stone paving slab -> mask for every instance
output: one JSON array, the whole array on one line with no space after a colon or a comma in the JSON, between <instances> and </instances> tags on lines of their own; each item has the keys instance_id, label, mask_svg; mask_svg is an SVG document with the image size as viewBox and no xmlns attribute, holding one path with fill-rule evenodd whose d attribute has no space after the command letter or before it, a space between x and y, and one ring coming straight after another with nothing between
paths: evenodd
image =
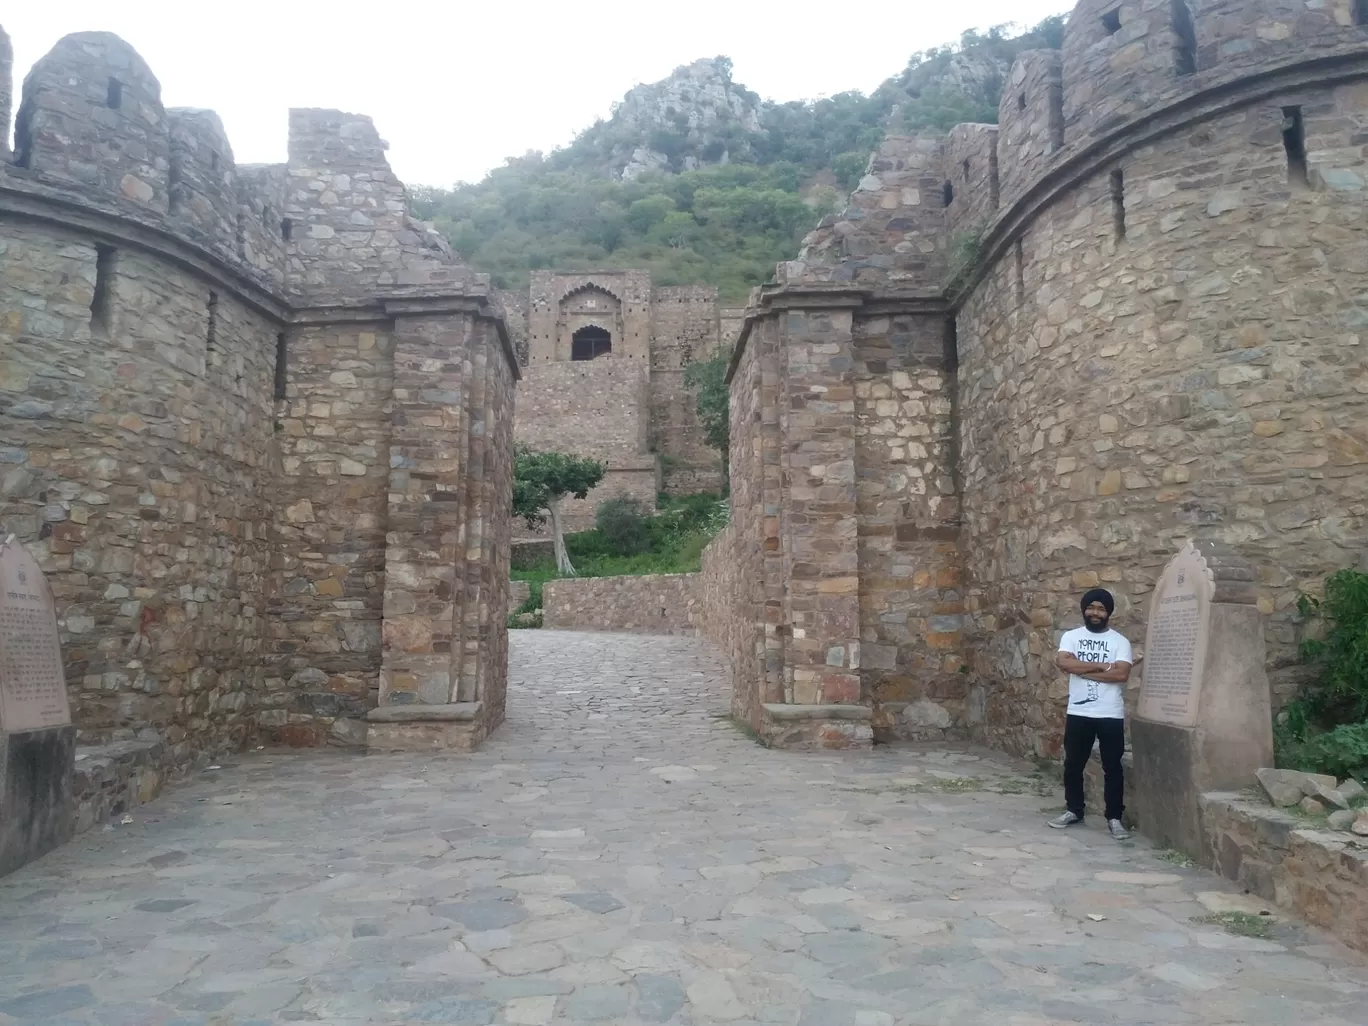
<instances>
[{"instance_id":1,"label":"stone paving slab","mask_svg":"<svg viewBox=\"0 0 1368 1026\"><path fill-rule=\"evenodd\" d=\"M84 838L0 881L0 1026L263 1026L282 1023L379 1024L775 1023L790 1026L1046 1026L1052 1024L1368 1024L1368 964L1318 931L1279 920L1268 939L1236 935L1193 918L1243 904L1224 880L1163 861L1142 841L1117 844L1093 826L1060 834L1043 824L1058 799L1021 765L979 749L895 748L827 755L765 751L723 719L727 697L718 660L699 639L515 632L508 722L474 755L256 753L207 773L136 812L135 823Z\"/></svg>"}]
</instances>

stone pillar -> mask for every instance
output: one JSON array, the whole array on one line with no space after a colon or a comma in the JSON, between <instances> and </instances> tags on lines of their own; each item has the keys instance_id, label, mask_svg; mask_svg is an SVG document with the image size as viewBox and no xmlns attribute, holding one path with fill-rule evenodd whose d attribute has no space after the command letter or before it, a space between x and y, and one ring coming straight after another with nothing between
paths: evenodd
<instances>
[{"instance_id":1,"label":"stone pillar","mask_svg":"<svg viewBox=\"0 0 1368 1026\"><path fill-rule=\"evenodd\" d=\"M469 344L473 318L433 312L428 315L401 316L396 319L385 587L379 705L368 714L368 748L385 750L468 749L480 740L480 702L460 700L465 554L463 542L469 444L472 363Z\"/></svg>"},{"instance_id":2,"label":"stone pillar","mask_svg":"<svg viewBox=\"0 0 1368 1026\"><path fill-rule=\"evenodd\" d=\"M483 691L490 582L488 578L489 563L485 537L485 526L490 515L491 486L486 476L489 439L491 390L487 379L490 370L489 347L483 338L475 337L471 344L471 362L468 441L464 527L462 536L463 600L459 609L462 652L457 699L462 702L476 702Z\"/></svg>"},{"instance_id":3,"label":"stone pillar","mask_svg":"<svg viewBox=\"0 0 1368 1026\"><path fill-rule=\"evenodd\" d=\"M786 582L785 663L782 702L767 702L764 736L770 743L791 747L844 748L871 744L870 709L860 704L859 598L852 311L858 300L848 304L823 298L821 307L785 303L779 335L781 462L784 485L778 515Z\"/></svg>"},{"instance_id":4,"label":"stone pillar","mask_svg":"<svg viewBox=\"0 0 1368 1026\"><path fill-rule=\"evenodd\" d=\"M1205 844L1199 796L1208 791L1238 791L1254 782L1256 769L1272 765L1273 751L1270 689L1265 670L1265 646L1252 566L1228 548L1212 542L1190 542L1167 566L1152 595L1141 670L1143 677L1138 713L1131 720L1131 735L1134 770L1127 793L1141 831L1156 841L1213 864Z\"/></svg>"}]
</instances>

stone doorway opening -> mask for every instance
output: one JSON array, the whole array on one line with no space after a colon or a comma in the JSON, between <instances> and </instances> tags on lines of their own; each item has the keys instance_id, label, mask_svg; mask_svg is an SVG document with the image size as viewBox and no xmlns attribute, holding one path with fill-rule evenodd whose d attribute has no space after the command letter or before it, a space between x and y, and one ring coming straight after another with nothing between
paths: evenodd
<instances>
[{"instance_id":1,"label":"stone doorway opening","mask_svg":"<svg viewBox=\"0 0 1368 1026\"><path fill-rule=\"evenodd\" d=\"M590 325L575 331L572 336L572 361L580 361L591 360L611 352L611 333L601 327Z\"/></svg>"}]
</instances>

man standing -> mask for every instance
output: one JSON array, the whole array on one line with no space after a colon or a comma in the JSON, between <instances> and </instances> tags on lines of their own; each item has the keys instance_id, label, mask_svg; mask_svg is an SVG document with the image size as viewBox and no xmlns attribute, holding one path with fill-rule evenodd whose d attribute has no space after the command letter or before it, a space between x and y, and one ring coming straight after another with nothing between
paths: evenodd
<instances>
[{"instance_id":1,"label":"man standing","mask_svg":"<svg viewBox=\"0 0 1368 1026\"><path fill-rule=\"evenodd\" d=\"M1123 635L1108 626L1115 602L1110 592L1100 588L1088 591L1080 601L1085 626L1065 632L1060 641L1055 665L1069 676L1069 691L1064 742L1064 785L1067 810L1048 824L1059 829L1082 823L1085 810L1083 776L1095 739L1099 744L1104 777L1105 815L1110 835L1119 841L1130 837L1123 824L1124 687L1133 663L1131 645Z\"/></svg>"}]
</instances>

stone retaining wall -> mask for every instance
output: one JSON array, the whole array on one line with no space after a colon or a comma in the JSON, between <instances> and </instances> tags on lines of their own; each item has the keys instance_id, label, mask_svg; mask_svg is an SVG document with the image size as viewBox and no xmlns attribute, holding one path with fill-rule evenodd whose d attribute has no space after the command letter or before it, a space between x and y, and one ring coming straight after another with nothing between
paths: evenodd
<instances>
[{"instance_id":1,"label":"stone retaining wall","mask_svg":"<svg viewBox=\"0 0 1368 1026\"><path fill-rule=\"evenodd\" d=\"M1199 797L1205 847L1203 851L1186 853L1216 872L1292 914L1325 929L1349 946L1368 953L1368 843L1350 834L1319 829L1304 819L1233 792L1210 792ZM1097 750L1085 770L1085 795L1090 821L1100 823L1103 811L1103 775ZM1127 795L1135 795L1136 778L1130 751L1123 758ZM1129 808L1125 816L1126 825L1143 833L1144 825Z\"/></svg>"},{"instance_id":2,"label":"stone retaining wall","mask_svg":"<svg viewBox=\"0 0 1368 1026\"><path fill-rule=\"evenodd\" d=\"M1350 947L1368 953L1368 847L1352 835L1316 829L1285 811L1242 799L1237 793L1211 792L1200 797L1207 847L1202 861L1239 885L1331 933Z\"/></svg>"},{"instance_id":3,"label":"stone retaining wall","mask_svg":"<svg viewBox=\"0 0 1368 1026\"><path fill-rule=\"evenodd\" d=\"M703 595L701 574L689 574L628 576L567 579L548 582L543 591L543 622L545 629L621 631L660 634L693 634L698 632Z\"/></svg>"},{"instance_id":4,"label":"stone retaining wall","mask_svg":"<svg viewBox=\"0 0 1368 1026\"><path fill-rule=\"evenodd\" d=\"M135 807L151 801L159 795L168 778L166 746L159 741L126 741L76 748L73 776L73 833L79 834L122 816Z\"/></svg>"}]
</instances>

